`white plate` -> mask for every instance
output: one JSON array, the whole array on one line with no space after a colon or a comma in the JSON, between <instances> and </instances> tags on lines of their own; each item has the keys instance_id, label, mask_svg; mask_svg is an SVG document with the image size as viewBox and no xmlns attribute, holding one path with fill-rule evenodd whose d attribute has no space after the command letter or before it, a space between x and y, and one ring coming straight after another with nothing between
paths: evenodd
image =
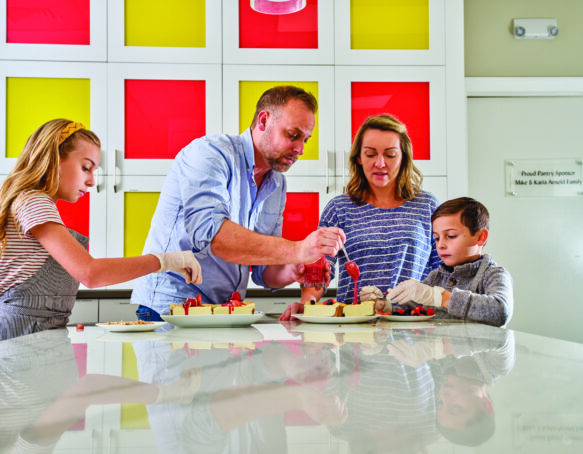
<instances>
[{"instance_id":1,"label":"white plate","mask_svg":"<svg viewBox=\"0 0 583 454\"><path fill-rule=\"evenodd\" d=\"M173 325L184 328L213 327L225 327L248 326L256 322L264 316L264 312L256 312L253 314L228 314L206 315L161 315L162 318Z\"/></svg>"},{"instance_id":2,"label":"white plate","mask_svg":"<svg viewBox=\"0 0 583 454\"><path fill-rule=\"evenodd\" d=\"M385 320L396 321L403 321L401 322L410 321L423 321L428 320L434 317L436 315L422 316L412 316L390 315L387 314L383 315L378 314L380 315L378 316Z\"/></svg>"},{"instance_id":3,"label":"white plate","mask_svg":"<svg viewBox=\"0 0 583 454\"><path fill-rule=\"evenodd\" d=\"M375 316L364 316L342 317L311 316L307 316L302 314L294 314L293 316L302 321L310 323L325 324L341 324L358 323L362 323L367 322L378 317Z\"/></svg>"},{"instance_id":4,"label":"white plate","mask_svg":"<svg viewBox=\"0 0 583 454\"><path fill-rule=\"evenodd\" d=\"M96 325L108 331L113 332L141 332L152 331L166 324L166 322L161 322L157 321L150 324L145 324L127 325L117 324L97 323Z\"/></svg>"}]
</instances>

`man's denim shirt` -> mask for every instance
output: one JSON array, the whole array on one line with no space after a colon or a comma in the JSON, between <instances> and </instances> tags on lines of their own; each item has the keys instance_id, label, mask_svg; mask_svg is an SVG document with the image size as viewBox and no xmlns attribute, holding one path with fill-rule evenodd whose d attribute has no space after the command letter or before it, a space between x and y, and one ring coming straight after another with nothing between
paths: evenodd
<instances>
[{"instance_id":1,"label":"man's denim shirt","mask_svg":"<svg viewBox=\"0 0 583 454\"><path fill-rule=\"evenodd\" d=\"M267 235L281 236L286 194L286 181L282 174L272 170L267 173L258 193L253 175L255 164L251 133L248 129L239 136L220 134L196 139L178 153L165 180L144 248L144 253L189 250L193 251L202 268L203 281L202 285L186 284L181 274L171 272L150 274L137 280L131 299L132 303L147 306L161 314L169 313L171 303L178 303L201 293L202 301L208 303L222 303L236 290L244 298L251 268L253 281L258 285L265 287L262 276L265 266L248 266L229 263L213 255L210 243L225 220L230 220L253 231Z\"/></svg>"}]
</instances>

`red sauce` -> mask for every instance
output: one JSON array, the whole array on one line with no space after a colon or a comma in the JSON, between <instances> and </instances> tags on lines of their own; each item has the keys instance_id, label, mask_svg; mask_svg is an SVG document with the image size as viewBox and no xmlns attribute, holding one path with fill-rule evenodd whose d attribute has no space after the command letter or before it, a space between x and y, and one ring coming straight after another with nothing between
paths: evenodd
<instances>
[{"instance_id":1,"label":"red sauce","mask_svg":"<svg viewBox=\"0 0 583 454\"><path fill-rule=\"evenodd\" d=\"M358 304L358 303L357 281L360 274L359 268L358 267L356 263L352 261L348 261L346 265L346 269L348 273L354 281L354 299L353 304Z\"/></svg>"}]
</instances>

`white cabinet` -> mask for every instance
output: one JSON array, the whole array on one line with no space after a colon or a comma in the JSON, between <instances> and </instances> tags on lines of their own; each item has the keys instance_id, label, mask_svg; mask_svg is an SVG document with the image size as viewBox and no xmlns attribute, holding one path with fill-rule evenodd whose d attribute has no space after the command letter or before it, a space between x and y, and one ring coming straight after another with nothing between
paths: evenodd
<instances>
[{"instance_id":1,"label":"white cabinet","mask_svg":"<svg viewBox=\"0 0 583 454\"><path fill-rule=\"evenodd\" d=\"M423 2L417 2L413 5L407 5L407 1L403 1L399 12L399 2L356 2L349 0L336 0L334 9L335 17L335 64L340 65L373 65L384 66L407 65L443 65L445 61L446 46L445 41L445 0L428 0L427 14L419 14L419 10L423 10L424 6ZM400 48L389 48L382 45L382 39L392 35L401 34L407 45ZM428 34L425 45L420 37L421 43L407 49L408 44L415 33L422 34L426 33L424 20L428 21ZM364 40L366 44L359 44L358 33L365 36ZM460 8L462 4L457 0L446 0ZM369 18L367 22L359 24L359 18ZM407 10L411 10L409 15Z\"/></svg>"},{"instance_id":2,"label":"white cabinet","mask_svg":"<svg viewBox=\"0 0 583 454\"><path fill-rule=\"evenodd\" d=\"M108 63L107 67L108 85L107 93L108 105L108 124L109 132L107 173L115 175L165 175L178 151L198 136L216 134L222 131L221 106L221 65ZM190 102L203 105L189 105Z\"/></svg>"},{"instance_id":3,"label":"white cabinet","mask_svg":"<svg viewBox=\"0 0 583 454\"><path fill-rule=\"evenodd\" d=\"M334 78L332 66L303 66L265 65L261 66L251 65L223 65L223 127L226 132L233 133L241 132L250 126L256 103L262 93L273 86L285 84L298 85L317 96L319 107L316 116L316 125L312 137L308 140L303 155L291 168L286 174L290 176L323 176L328 174L329 170L328 154L334 151Z\"/></svg>"},{"instance_id":4,"label":"white cabinet","mask_svg":"<svg viewBox=\"0 0 583 454\"><path fill-rule=\"evenodd\" d=\"M249 2L243 3L238 0L223 0L223 64L296 65L302 67L308 65L334 65L334 0L318 0L316 9L312 4L308 4L305 10L299 13L304 15L304 21L301 26L291 24L292 20L288 15L278 15L260 14L250 12ZM245 33L244 27L255 27L258 34L263 35L262 47L252 47L251 38L244 42L244 38L252 33ZM284 35L289 42L286 48L282 48L272 41L275 37L274 32ZM260 19L253 23L244 23L245 18L254 17ZM311 34L315 37L311 41L305 38L305 34ZM242 4L246 10L239 10ZM298 42L298 38L304 38L302 42Z\"/></svg>"},{"instance_id":5,"label":"white cabinet","mask_svg":"<svg viewBox=\"0 0 583 454\"><path fill-rule=\"evenodd\" d=\"M107 27L106 16L107 2L103 0L93 0L85 3L77 2L78 11L65 11L70 5L65 2L53 2L43 5L42 14L35 14L34 7L26 8L22 2L10 2L4 1L0 3L0 58L18 60L84 61L107 61ZM33 42L22 42L32 40L30 34L35 32L29 28L42 21L50 32L45 34L41 45ZM66 12L67 20L63 21L58 15Z\"/></svg>"},{"instance_id":6,"label":"white cabinet","mask_svg":"<svg viewBox=\"0 0 583 454\"><path fill-rule=\"evenodd\" d=\"M107 39L108 61L113 62L185 63L221 63L221 1L217 0L175 2L168 4L161 2L148 2L146 6L139 2L126 2L118 0L108 0L108 34Z\"/></svg>"},{"instance_id":7,"label":"white cabinet","mask_svg":"<svg viewBox=\"0 0 583 454\"><path fill-rule=\"evenodd\" d=\"M10 43L6 33L13 17L0 21L0 99L6 103L0 111L0 136L6 137L4 152L0 152L0 174L8 174L27 136L50 116L60 112L50 100L45 106L31 90L13 90L14 82L55 81L88 80L86 115L64 106L75 120L84 120L103 142L103 155L95 189L91 192L89 215L90 252L96 257L140 254L158 194L176 152L198 136L222 132L237 134L249 127L259 95L270 86L293 82L316 94L319 102L316 127L303 155L287 173L289 193L317 193L320 212L332 197L341 193L348 179L347 158L352 138L365 113L394 113L398 118L404 102L393 112L392 92L378 91L379 84L396 84L390 89L401 90L400 84L425 87L427 96L421 100L412 96L408 107L416 117L424 117L423 129L427 151L415 162L425 176L424 186L442 200L465 193L467 174L465 152L465 104L463 78L463 0L429 0L425 3L335 0L308 0L300 15L267 16L251 12L249 3L236 0L198 1L177 0L171 13L162 2L104 1L90 0L90 44L81 45L57 45ZM197 116L199 127L190 126L184 115ZM354 90L367 85L370 95L356 96ZM116 289L132 288L132 282L110 287ZM286 37L305 41L288 45ZM2 12L7 12L7 2L2 2ZM62 99L69 103L65 88ZM180 92L183 83L190 88ZM421 147L414 143L414 153Z\"/></svg>"}]
</instances>

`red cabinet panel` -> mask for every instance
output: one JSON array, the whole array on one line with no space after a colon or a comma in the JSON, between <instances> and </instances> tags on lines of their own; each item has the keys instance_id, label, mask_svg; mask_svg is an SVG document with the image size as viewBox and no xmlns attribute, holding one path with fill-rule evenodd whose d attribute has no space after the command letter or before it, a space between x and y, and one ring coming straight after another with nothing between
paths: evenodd
<instances>
[{"instance_id":1,"label":"red cabinet panel","mask_svg":"<svg viewBox=\"0 0 583 454\"><path fill-rule=\"evenodd\" d=\"M61 217L66 227L75 231L85 236L89 237L90 213L90 195L88 192L75 203L71 203L61 200L57 201L57 207Z\"/></svg>"},{"instance_id":2,"label":"red cabinet panel","mask_svg":"<svg viewBox=\"0 0 583 454\"><path fill-rule=\"evenodd\" d=\"M293 193L287 192L286 206L283 215L283 227L282 236L287 239L295 241L302 240L309 234L318 228L319 216L319 193Z\"/></svg>"},{"instance_id":3,"label":"red cabinet panel","mask_svg":"<svg viewBox=\"0 0 583 454\"><path fill-rule=\"evenodd\" d=\"M307 0L305 7L299 11L289 14L266 14L253 10L250 5L250 0L239 0L239 48L279 48L318 49L318 7L317 0ZM283 5L299 3L296 1L276 2L260 1L256 0L257 6L279 3Z\"/></svg>"},{"instance_id":4,"label":"red cabinet panel","mask_svg":"<svg viewBox=\"0 0 583 454\"><path fill-rule=\"evenodd\" d=\"M7 0L6 7L7 14L6 23L6 43L48 44L90 45L90 0Z\"/></svg>"},{"instance_id":5,"label":"red cabinet panel","mask_svg":"<svg viewBox=\"0 0 583 454\"><path fill-rule=\"evenodd\" d=\"M393 115L406 125L412 142L414 159L421 160L430 160L430 135L429 82L351 82L351 105L352 139L359 127L368 116L385 113Z\"/></svg>"},{"instance_id":6,"label":"red cabinet panel","mask_svg":"<svg viewBox=\"0 0 583 454\"><path fill-rule=\"evenodd\" d=\"M125 80L125 159L173 159L182 148L196 138L205 135L206 123L205 81L187 80Z\"/></svg>"}]
</instances>

